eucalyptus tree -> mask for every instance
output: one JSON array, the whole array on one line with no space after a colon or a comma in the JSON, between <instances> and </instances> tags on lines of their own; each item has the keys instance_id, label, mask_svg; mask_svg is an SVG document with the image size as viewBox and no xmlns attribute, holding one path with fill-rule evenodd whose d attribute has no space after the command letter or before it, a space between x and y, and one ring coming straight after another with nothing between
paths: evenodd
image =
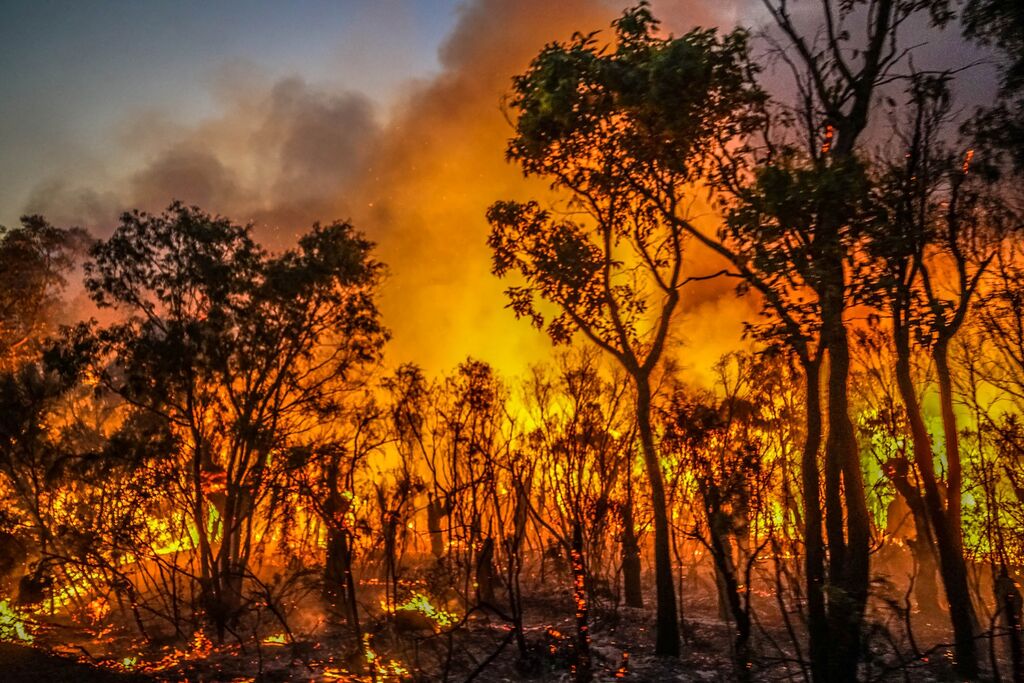
<instances>
[{"instance_id":1,"label":"eucalyptus tree","mask_svg":"<svg viewBox=\"0 0 1024 683\"><path fill-rule=\"evenodd\" d=\"M20 360L30 359L39 352L46 336L54 332L61 316L63 304L62 298L67 285L67 277L75 267L76 260L83 255L91 239L86 231L79 228L62 228L51 225L40 215L22 217L20 227L10 229L0 226L0 368L11 368Z\"/></svg>"},{"instance_id":2,"label":"eucalyptus tree","mask_svg":"<svg viewBox=\"0 0 1024 683\"><path fill-rule=\"evenodd\" d=\"M994 187L971 172L971 152L954 150L943 137L951 119L952 102L948 89L949 74L917 75L912 78L908 90L909 125L899 135L899 160L881 163L874 193L878 207L877 223L868 230L867 251L878 260L870 278L879 305L890 320L894 348L896 381L907 418L924 507L935 542L955 636L957 669L968 679L977 676L977 618L970 594L963 545L962 503L963 467L949 348L965 325L981 290L983 278L999 252L1000 245L1012 223L993 195ZM937 382L946 465L945 482L940 481L934 462L932 437L928 432L912 361L919 351L932 362Z\"/></svg>"},{"instance_id":3,"label":"eucalyptus tree","mask_svg":"<svg viewBox=\"0 0 1024 683\"><path fill-rule=\"evenodd\" d=\"M567 343L579 334L612 357L629 374L636 396L636 420L652 498L657 609L656 653L665 656L679 655L679 626L670 550L671 542L663 475L651 414L655 377L665 357L684 284L685 229L665 216L662 205L681 212L698 196L693 184L707 177L713 149L720 140L731 138L747 124L737 112L758 95L747 88L746 35L742 30L720 36L713 30L694 30L680 37L658 37L658 23L644 4L626 11L615 23L614 48L600 44L595 34L577 35L570 42L549 44L514 82L510 105L516 127L506 153L527 175L547 179L568 204L543 208L539 202L498 201L488 209L495 275L518 275L522 282L507 289L512 310L546 331L555 344ZM557 310L548 317L538 298Z\"/></svg>"},{"instance_id":4,"label":"eucalyptus tree","mask_svg":"<svg viewBox=\"0 0 1024 683\"><path fill-rule=\"evenodd\" d=\"M317 426L342 412L343 400L364 367L376 362L387 335L380 322L373 295L383 267L372 258L372 244L346 222L315 227L299 239L297 247L273 256L254 241L251 228L176 202L164 214L125 213L111 237L94 245L86 269L86 287L98 307L115 309L121 319L104 327L89 325L70 334L63 350L67 361L89 364L102 389L115 393L134 411L154 416L171 431L173 446L162 465L173 473L168 486L182 504L199 555L201 608L222 636L244 609L244 588L256 535L273 517L270 493L299 446L317 434Z\"/></svg>"},{"instance_id":5,"label":"eucalyptus tree","mask_svg":"<svg viewBox=\"0 0 1024 683\"><path fill-rule=\"evenodd\" d=\"M12 572L19 559L38 558L35 574L45 572L53 540L52 502L55 498L56 470L72 445L62 427L62 419L75 393L75 382L55 374L43 361L48 336L54 333L67 308L64 299L68 277L89 245L90 237L83 229L54 227L41 216L22 216L20 226L10 229L0 226L0 496L6 511L0 530L0 553L5 556L0 573Z\"/></svg>"},{"instance_id":6,"label":"eucalyptus tree","mask_svg":"<svg viewBox=\"0 0 1024 683\"><path fill-rule=\"evenodd\" d=\"M526 382L525 397L533 428L526 437L540 462L538 475L543 493L529 508L538 526L547 531L564 554L570 574L576 618L574 681L590 681L594 675L590 651L590 618L596 585L605 569L616 564L609 556L614 544L609 542L618 518L627 523L628 516L616 514L623 505L621 491L632 463L629 454L635 447L633 430L629 420L628 389L621 372L609 380L602 377L595 349L585 349L577 353L562 355L554 369L535 367ZM623 568L625 573L629 561L627 539L632 529L623 528Z\"/></svg>"},{"instance_id":7,"label":"eucalyptus tree","mask_svg":"<svg viewBox=\"0 0 1024 683\"><path fill-rule=\"evenodd\" d=\"M1009 169L1019 173L1024 170L1024 6L1016 0L965 0L962 25L967 37L994 48L997 53L1000 87L997 98L991 105L980 108L969 127L976 135L977 141L982 148L1005 161Z\"/></svg>"},{"instance_id":8,"label":"eucalyptus tree","mask_svg":"<svg viewBox=\"0 0 1024 683\"><path fill-rule=\"evenodd\" d=\"M752 573L759 554L772 540L772 530L763 528L761 523L770 508L769 496L776 483L778 464L769 457L769 434L773 427L771 404L778 388L771 380L771 371L758 366L751 358L737 354L722 358L716 366L718 395L677 385L659 411L664 427L664 448L678 458L689 476L696 513L691 534L707 549L713 561L723 615L731 620L734 631L733 652L736 680L751 681L753 665L752 637L755 620L752 607Z\"/></svg>"},{"instance_id":9,"label":"eucalyptus tree","mask_svg":"<svg viewBox=\"0 0 1024 683\"><path fill-rule=\"evenodd\" d=\"M768 34L769 53L791 74L795 100L776 96L763 108L757 135L749 137L746 145L724 146L713 182L727 220L719 231L711 231L679 218L688 233L723 257L760 296L767 319L755 329L761 337L794 352L805 371L808 402L807 435L802 463L811 669L816 680L854 680L861 651L861 633L869 587L870 524L857 441L849 412L849 309L864 299L862 283L857 277L864 227L871 220L870 177L862 151L883 85L899 77L909 51L900 43L909 20L920 17L941 28L951 17L949 2L942 0L920 2L905 0L868 0L838 3L820 2L817 33L805 30L807 16L796 19L787 0L763 0L776 31ZM820 499L818 465L823 416L828 427L824 445L824 500ZM827 357L827 393L823 406L819 384L822 362Z\"/></svg>"}]
</instances>

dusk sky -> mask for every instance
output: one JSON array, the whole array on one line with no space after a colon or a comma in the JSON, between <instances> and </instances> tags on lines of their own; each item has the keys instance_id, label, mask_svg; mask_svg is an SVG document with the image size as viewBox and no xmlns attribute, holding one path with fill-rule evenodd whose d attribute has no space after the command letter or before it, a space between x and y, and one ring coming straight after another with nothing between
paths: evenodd
<instances>
[{"instance_id":1,"label":"dusk sky","mask_svg":"<svg viewBox=\"0 0 1024 683\"><path fill-rule=\"evenodd\" d=\"M379 244L378 257L391 268L381 302L395 336L389 351L397 361L415 358L432 371L450 367L469 354L518 368L549 353L548 340L505 310L504 285L491 275L484 211L495 199L534 197L544 186L527 182L502 157L510 130L500 105L512 79L549 40L568 39L574 31L604 30L627 3L611 0L404 0L313 2L110 2L6 2L0 29L0 160L0 225L16 225L21 213L41 213L57 225L81 224L100 236L109 234L121 210L160 210L175 198L256 226L256 237L271 248L285 248L315 221L350 220ZM666 32L682 33L694 26L764 25L759 1L659 0L652 5ZM747 311L734 304L728 284L691 292L689 333L710 340L735 338ZM954 30L922 50L918 63L964 64L978 56L958 53L963 44ZM983 72L969 82L968 100L982 98L992 82ZM426 330L435 341L425 348L419 339ZM458 345L436 341L458 337Z\"/></svg>"},{"instance_id":2,"label":"dusk sky","mask_svg":"<svg viewBox=\"0 0 1024 683\"><path fill-rule=\"evenodd\" d=\"M458 0L385 0L374 2L138 2L115 0L88 3L45 0L37 2L5 2L0 31L0 80L5 86L0 107L0 224L13 225L37 183L62 173L95 172L96 164L114 170L119 163L134 161L131 149L120 143L124 129L133 119L157 111L174 123L186 125L217 113L216 89L240 71L270 79L296 74L320 85L361 91L380 103L389 101L412 79L425 78L438 70L438 47L457 19Z\"/></svg>"}]
</instances>

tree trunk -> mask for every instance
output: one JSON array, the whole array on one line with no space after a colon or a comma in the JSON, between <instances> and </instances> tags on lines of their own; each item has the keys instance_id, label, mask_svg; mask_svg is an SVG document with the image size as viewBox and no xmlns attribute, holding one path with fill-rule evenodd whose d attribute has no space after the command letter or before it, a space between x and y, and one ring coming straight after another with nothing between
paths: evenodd
<instances>
[{"instance_id":1,"label":"tree trunk","mask_svg":"<svg viewBox=\"0 0 1024 683\"><path fill-rule=\"evenodd\" d=\"M736 678L741 683L745 683L750 680L751 666L749 643L751 632L751 620L741 597L736 568L732 555L733 551L727 530L728 522L724 520L724 513L713 508L705 498L705 509L709 522L710 546L715 566L720 601L726 609L726 615L734 624L733 652Z\"/></svg>"},{"instance_id":2,"label":"tree trunk","mask_svg":"<svg viewBox=\"0 0 1024 683\"><path fill-rule=\"evenodd\" d=\"M445 513L440 501L431 494L428 494L427 516L427 520L431 551L436 560L442 561L444 554L444 544L441 520Z\"/></svg>"},{"instance_id":3,"label":"tree trunk","mask_svg":"<svg viewBox=\"0 0 1024 683\"><path fill-rule=\"evenodd\" d=\"M498 583L497 573L494 567L494 557L495 545L492 537L487 537L483 541L476 558L475 577L477 603L485 603L492 606L496 604L496 587Z\"/></svg>"},{"instance_id":4,"label":"tree trunk","mask_svg":"<svg viewBox=\"0 0 1024 683\"><path fill-rule=\"evenodd\" d=\"M324 573L323 597L325 601L331 608L341 611L347 622L352 623L355 617L351 612L349 590L352 570L351 563L352 558L349 543L348 533L341 529L329 528L326 543L326 557Z\"/></svg>"},{"instance_id":5,"label":"tree trunk","mask_svg":"<svg viewBox=\"0 0 1024 683\"><path fill-rule=\"evenodd\" d=\"M1022 647L1022 617L1024 617L1024 600L1014 581L1009 576L1004 566L995 581L994 590L999 619L1006 630L1011 668L1012 680L1016 683L1024 681L1024 647Z\"/></svg>"},{"instance_id":6,"label":"tree trunk","mask_svg":"<svg viewBox=\"0 0 1024 683\"><path fill-rule=\"evenodd\" d=\"M971 599L965 559L951 527L951 516L944 510L935 472L930 439L917 398L910 367L910 348L908 331L899 328L895 332L897 382L909 421L915 459L924 489L924 501L939 558L939 564L953 628L956 657L955 667L960 676L969 680L976 679L978 674L978 655L975 637L977 630L977 619ZM949 502L954 500L950 486ZM946 410L944 405L943 409L944 423ZM959 494L954 498L959 501ZM950 413L952 408L950 396Z\"/></svg>"},{"instance_id":7,"label":"tree trunk","mask_svg":"<svg viewBox=\"0 0 1024 683\"><path fill-rule=\"evenodd\" d=\"M947 458L947 494L946 515L948 519L950 538L957 552L962 554L962 469L959 445L959 437L954 409L952 381L948 358L948 340L940 340L933 349L933 357L935 364L940 396L940 405Z\"/></svg>"},{"instance_id":8,"label":"tree trunk","mask_svg":"<svg viewBox=\"0 0 1024 683\"><path fill-rule=\"evenodd\" d=\"M670 528L662 473L655 446L651 418L651 391L648 377L634 375L637 391L637 416L643 454L651 489L655 537L654 544L656 589L656 637L655 652L656 656L678 657L680 653L680 636L671 558Z\"/></svg>"},{"instance_id":9,"label":"tree trunk","mask_svg":"<svg viewBox=\"0 0 1024 683\"><path fill-rule=\"evenodd\" d=\"M925 503L917 487L909 478L909 462L903 458L897 458L887 463L888 477L897 494L905 503L910 513L914 526L915 538L906 542L914 560L917 570L914 580L914 593L917 609L929 619L938 616L941 610L936 599L938 588L936 580L937 564L937 551Z\"/></svg>"},{"instance_id":10,"label":"tree trunk","mask_svg":"<svg viewBox=\"0 0 1024 683\"><path fill-rule=\"evenodd\" d=\"M214 571L211 575L206 597L207 614L215 628L218 643L224 642L228 628L236 624L241 614L243 599L244 580L247 567L241 552L243 527L247 515L251 514L244 492L230 485L227 489L220 520L221 535L220 546L217 551Z\"/></svg>"},{"instance_id":11,"label":"tree trunk","mask_svg":"<svg viewBox=\"0 0 1024 683\"><path fill-rule=\"evenodd\" d=\"M577 683L590 683L593 677L592 664L590 650L591 637L589 631L589 598L586 573L583 561L583 539L581 523L577 521L573 526L573 531L570 556L570 562L573 585L573 596L575 609L576 633L575 662L573 666L573 680Z\"/></svg>"},{"instance_id":12,"label":"tree trunk","mask_svg":"<svg viewBox=\"0 0 1024 683\"><path fill-rule=\"evenodd\" d=\"M942 611L938 600L937 565L936 550L933 543L926 537L919 533L917 538L907 543L917 566L917 572L914 585L914 597L918 611L928 619L942 618Z\"/></svg>"},{"instance_id":13,"label":"tree trunk","mask_svg":"<svg viewBox=\"0 0 1024 683\"><path fill-rule=\"evenodd\" d=\"M820 495L820 482L818 457L821 443L822 423L820 388L820 361L808 360L804 362L806 398L807 396L806 435L801 462L801 474L803 490L806 591L808 604L808 631L812 678L819 683L827 680L828 632L824 594L824 544L822 534L823 522Z\"/></svg>"},{"instance_id":14,"label":"tree trunk","mask_svg":"<svg viewBox=\"0 0 1024 683\"><path fill-rule=\"evenodd\" d=\"M643 608L643 602L641 572L641 557L633 520L633 509L631 489L622 512L623 533L622 538L622 555L625 605L634 608Z\"/></svg>"},{"instance_id":15,"label":"tree trunk","mask_svg":"<svg viewBox=\"0 0 1024 683\"><path fill-rule=\"evenodd\" d=\"M833 508L841 496L846 515L844 544L841 529L837 532L835 518L842 516L842 510L828 509L829 518L830 590L828 594L828 613L831 640L835 644L830 657L829 681L856 681L861 648L861 632L869 584L870 523L857 442L849 415L848 382L850 363L847 332L843 319L845 287L842 261L829 263L834 281L829 283L822 301L822 332L829 355L828 390L828 437L826 443L826 489L829 493L829 505Z\"/></svg>"}]
</instances>

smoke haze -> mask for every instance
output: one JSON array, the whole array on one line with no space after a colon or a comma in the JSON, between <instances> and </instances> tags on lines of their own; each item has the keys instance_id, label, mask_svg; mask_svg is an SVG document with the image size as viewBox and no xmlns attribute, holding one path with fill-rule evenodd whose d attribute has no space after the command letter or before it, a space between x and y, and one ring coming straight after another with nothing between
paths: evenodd
<instances>
[{"instance_id":1,"label":"smoke haze","mask_svg":"<svg viewBox=\"0 0 1024 683\"><path fill-rule=\"evenodd\" d=\"M378 258L388 264L390 273L380 303L394 338L389 349L390 363L415 361L431 372L445 371L469 355L489 361L507 373L517 373L550 354L548 338L505 310L504 283L491 276L485 210L496 199L525 199L549 194L543 182L526 180L503 156L511 129L500 104L513 78L548 41L569 39L574 31L606 30L621 8L597 1L478 0L461 8L457 23L438 53L442 71L427 80L412 83L385 112L366 96L310 83L297 76L271 80L244 63L220 66L212 93L216 114L194 125L180 125L164 112L149 112L128 122L119 136L122 144L144 157L144 165L106 184L73 184L60 176L37 187L27 208L59 224L82 223L100 235L108 234L119 211L133 207L158 212L174 198L255 225L257 237L271 248L286 248L315 221L349 219L379 244ZM749 306L734 301L730 282L700 283L685 294L684 335L678 337L684 363L702 377L719 354L734 347ZM730 24L735 17L692 13L683 2L663 2L653 7L669 32L683 32L694 25Z\"/></svg>"}]
</instances>

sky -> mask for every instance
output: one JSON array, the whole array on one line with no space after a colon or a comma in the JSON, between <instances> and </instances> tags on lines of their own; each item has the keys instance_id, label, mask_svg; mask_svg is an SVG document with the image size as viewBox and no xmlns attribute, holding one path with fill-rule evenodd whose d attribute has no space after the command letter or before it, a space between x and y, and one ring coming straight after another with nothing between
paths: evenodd
<instances>
[{"instance_id":1,"label":"sky","mask_svg":"<svg viewBox=\"0 0 1024 683\"><path fill-rule=\"evenodd\" d=\"M297 2L182 2L3 0L3 20L0 25L0 157L0 224L11 225L26 208L32 191L43 181L76 173L95 174L97 165L113 171L138 160L123 139L124 128L156 111L181 126L217 113L217 90L241 73L271 79L295 74L315 83L358 91L385 104L410 80L428 77L439 69L437 49L456 21L457 0L400 0Z\"/></svg>"},{"instance_id":2,"label":"sky","mask_svg":"<svg viewBox=\"0 0 1024 683\"><path fill-rule=\"evenodd\" d=\"M0 225L15 225L21 213L41 213L57 225L83 225L101 237L110 233L120 212L133 207L158 212L175 198L252 225L257 238L272 249L286 248L315 221L350 220L379 245L377 256L390 267L380 303L392 334L390 362L416 361L430 372L446 371L470 354L516 373L551 353L547 339L505 310L504 284L491 276L485 210L495 200L544 197L545 184L526 180L503 157L511 130L500 105L512 79L548 41L569 39L573 32L606 29L628 2L612 0L350 0L286 2L209 2L0 0ZM729 283L707 283L686 293L677 352L689 366L709 372L715 354L734 346L753 310L735 302ZM653 8L667 32L681 33L694 26L759 26L765 21L757 0L654 0ZM961 64L972 61L953 32L922 50L918 65ZM967 101L983 101L991 82L983 76L967 79Z\"/></svg>"}]
</instances>

